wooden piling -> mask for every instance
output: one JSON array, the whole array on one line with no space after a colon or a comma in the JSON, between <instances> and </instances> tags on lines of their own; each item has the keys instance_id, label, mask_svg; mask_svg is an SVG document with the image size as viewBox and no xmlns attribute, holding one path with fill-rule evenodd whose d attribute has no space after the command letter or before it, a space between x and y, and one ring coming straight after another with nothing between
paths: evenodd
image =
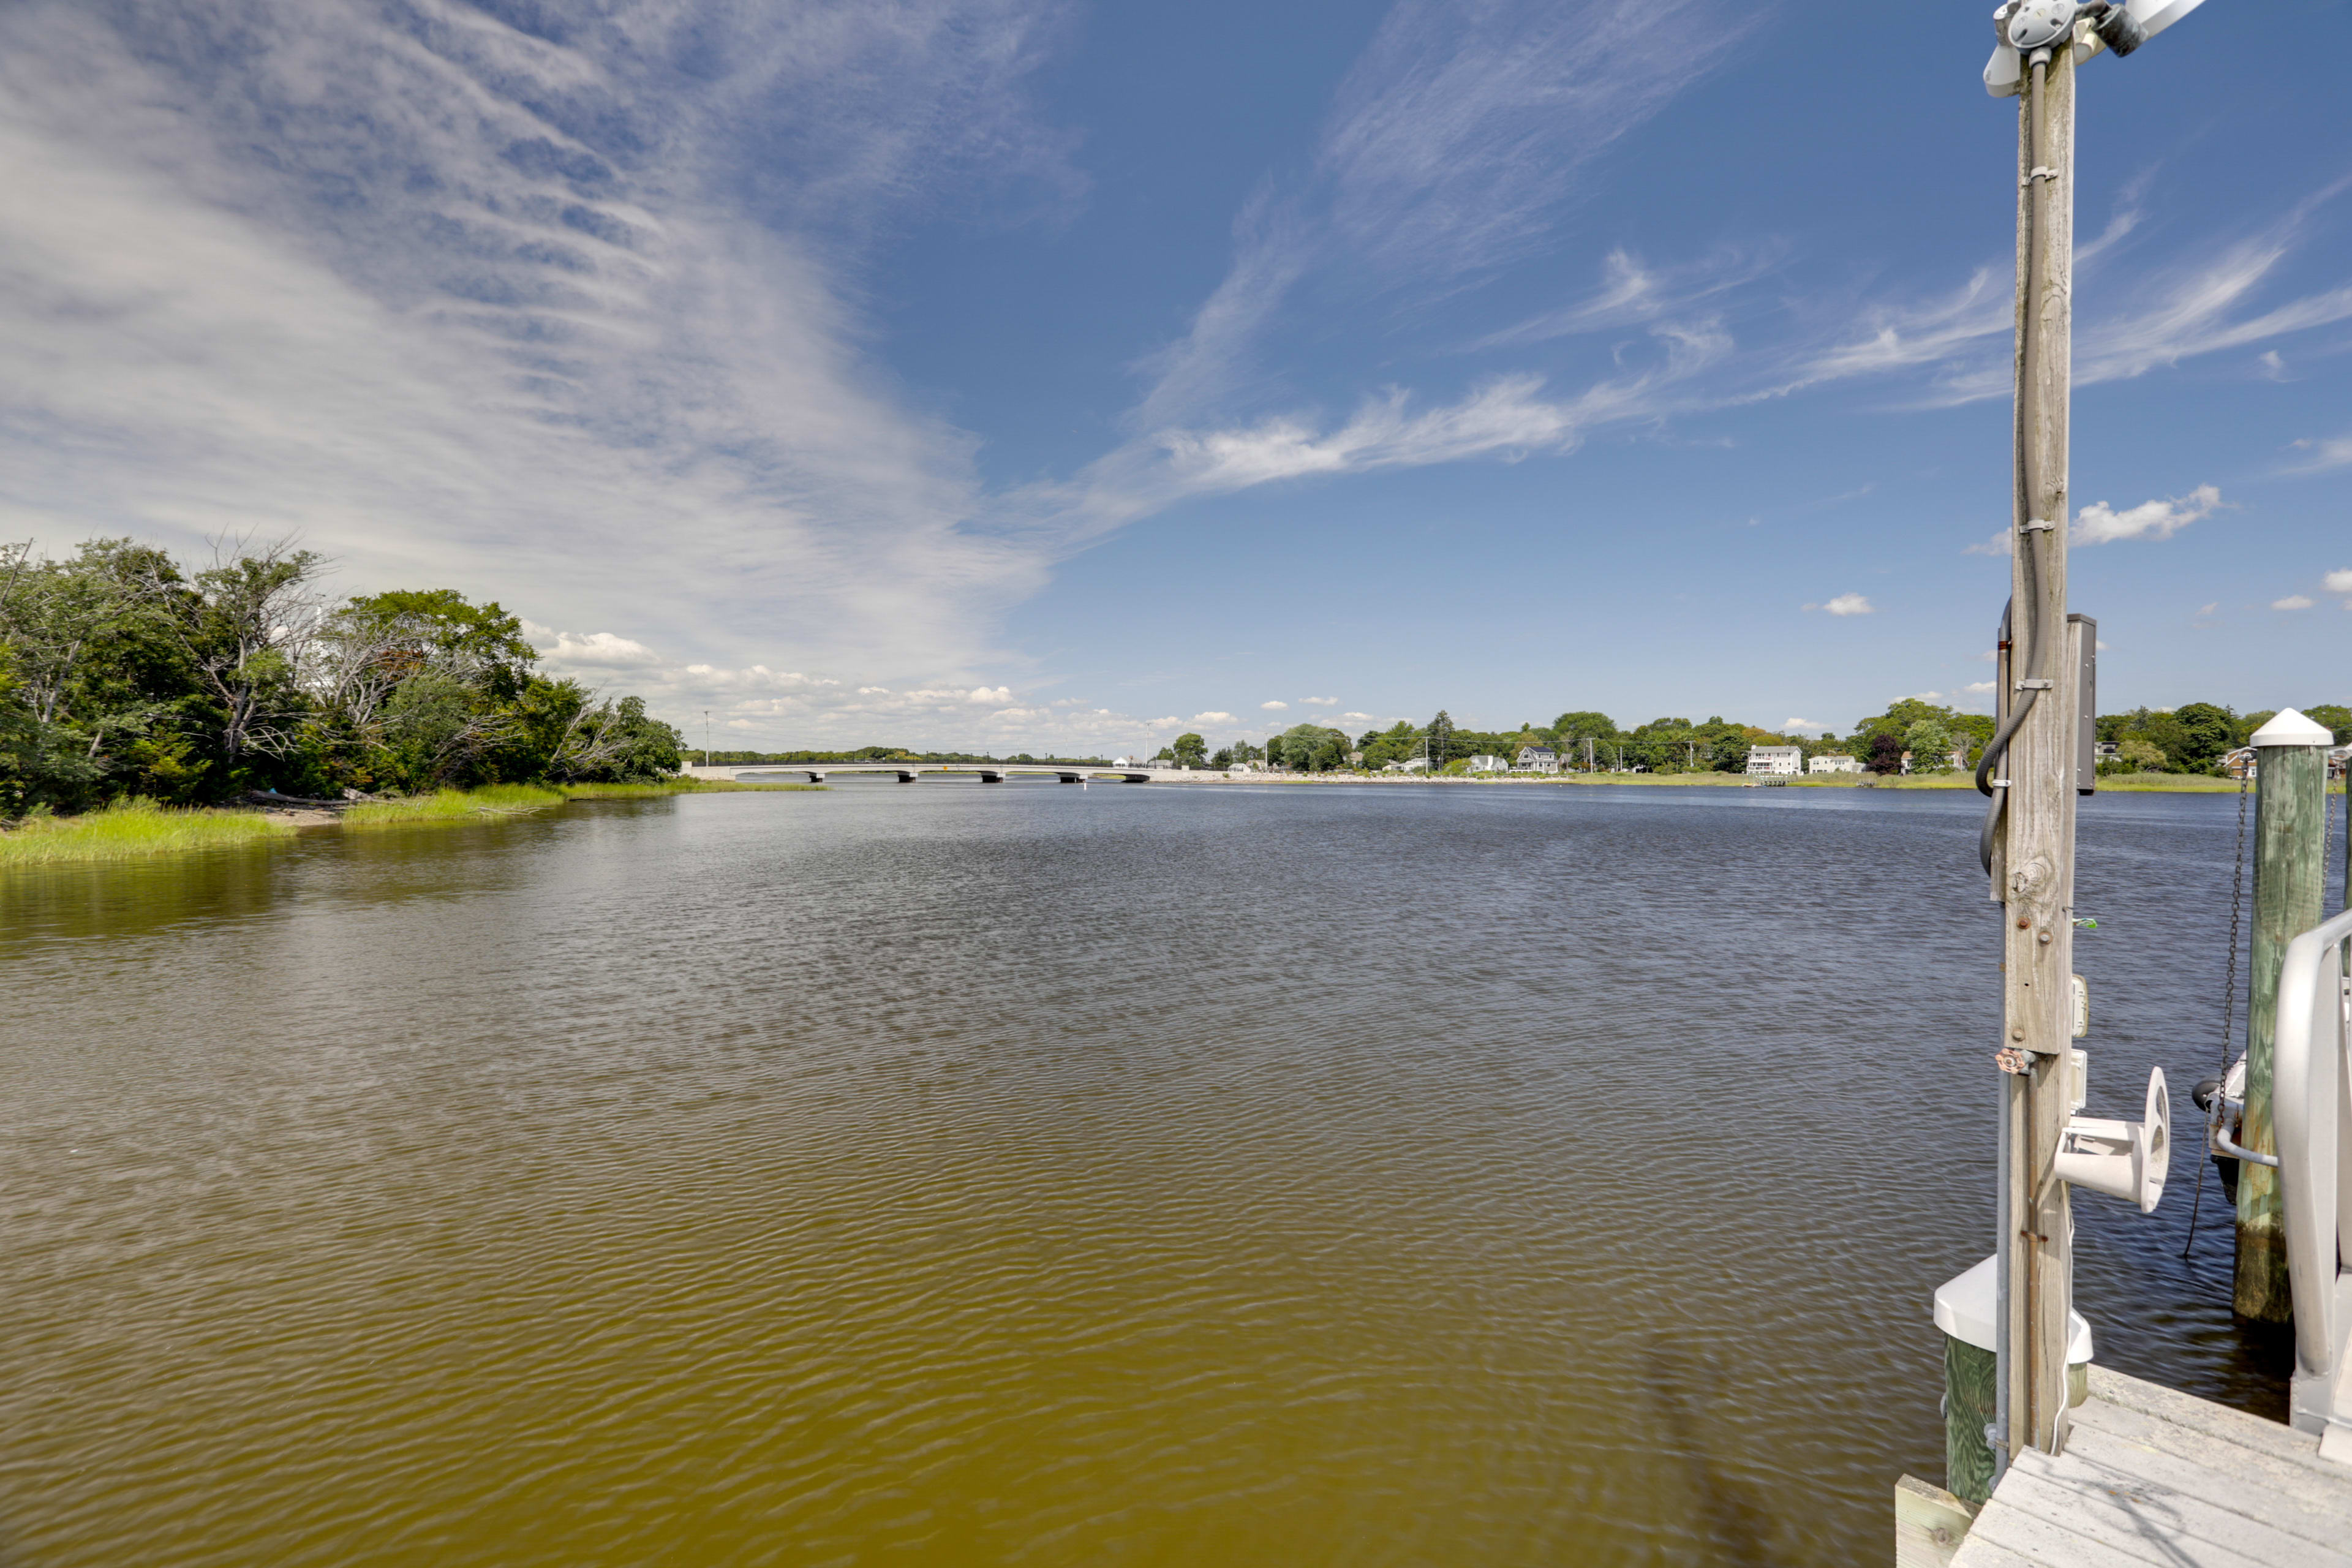
<instances>
[{"instance_id":1,"label":"wooden piling","mask_svg":"<svg viewBox=\"0 0 2352 1568\"><path fill-rule=\"evenodd\" d=\"M1944 1404L1947 1458L1946 1489L1973 1507L1981 1505L1990 1495L1994 1479L1993 1452L1986 1436L1997 1415L1997 1356L1948 1332L1944 1336L1945 1397Z\"/></svg>"},{"instance_id":2,"label":"wooden piling","mask_svg":"<svg viewBox=\"0 0 2352 1568\"><path fill-rule=\"evenodd\" d=\"M2323 917L2326 866L2326 752L2332 734L2291 708L2277 714L2253 737L2258 766L2252 938L2247 1012L2245 1108L2238 1142L2251 1151L2273 1154L2277 1148L2273 1120L2273 1060L2279 982L2284 949L2293 938L2318 924ZM2293 1318L2278 1172L2246 1162L2238 1175L2234 1311L2252 1321L2284 1324Z\"/></svg>"},{"instance_id":3,"label":"wooden piling","mask_svg":"<svg viewBox=\"0 0 2352 1568\"><path fill-rule=\"evenodd\" d=\"M2055 1177L2054 1160L2069 1110L2078 663L2068 656L2067 552L2074 68L2073 49L2063 47L2020 100L2016 413L2010 704L2038 697L2009 746L1999 892L2004 906L2003 1047L2027 1065L2007 1093L2001 1250L2007 1313L2000 1326L2008 1458L2032 1448L2063 1451L2067 1417L2065 1357L2070 1330L2072 1223L2069 1188Z\"/></svg>"}]
</instances>

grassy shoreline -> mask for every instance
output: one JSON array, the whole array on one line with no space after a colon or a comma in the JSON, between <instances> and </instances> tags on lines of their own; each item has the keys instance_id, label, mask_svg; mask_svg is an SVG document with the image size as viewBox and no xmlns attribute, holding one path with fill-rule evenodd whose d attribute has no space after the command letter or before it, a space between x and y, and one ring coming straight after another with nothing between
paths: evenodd
<instances>
[{"instance_id":1,"label":"grassy shoreline","mask_svg":"<svg viewBox=\"0 0 2352 1568\"><path fill-rule=\"evenodd\" d=\"M291 838L297 830L293 824L257 812L164 807L145 800L130 800L77 817L31 817L0 835L0 868L142 858L152 856Z\"/></svg>"},{"instance_id":2,"label":"grassy shoreline","mask_svg":"<svg viewBox=\"0 0 2352 1568\"><path fill-rule=\"evenodd\" d=\"M231 807L170 807L140 798L118 802L99 811L73 816L35 816L0 830L0 868L121 860L290 839L306 827L337 826L362 830L474 823L562 806L574 800L645 799L688 794L806 791L824 787L806 784L760 784L688 780L646 784L493 785L471 791L444 790L423 795L362 802L339 809L325 805L297 812Z\"/></svg>"}]
</instances>

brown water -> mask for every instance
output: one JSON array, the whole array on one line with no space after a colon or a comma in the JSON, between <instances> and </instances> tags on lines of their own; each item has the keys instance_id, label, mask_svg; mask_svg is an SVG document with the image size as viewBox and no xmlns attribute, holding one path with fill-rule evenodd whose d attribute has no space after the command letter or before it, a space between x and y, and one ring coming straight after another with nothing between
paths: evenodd
<instances>
[{"instance_id":1,"label":"brown water","mask_svg":"<svg viewBox=\"0 0 2352 1568\"><path fill-rule=\"evenodd\" d=\"M1974 797L1784 791L1066 788L929 784L594 805L483 827L341 835L165 864L13 873L0 887L0 1564L1849 1563L1886 1559L1893 1479L1942 1474L1931 1288L1988 1251L1998 929L1973 870ZM2136 1101L2148 1062L2193 1080L2214 1056L2234 802L2140 796L2085 807L2083 903L2102 923L2080 946L2098 1011L2093 1108ZM2155 1220L2084 1202L2081 1289L2107 1363L2252 1405L2279 1401L2229 1329L2225 1231L2181 1264L2189 1171Z\"/></svg>"}]
</instances>

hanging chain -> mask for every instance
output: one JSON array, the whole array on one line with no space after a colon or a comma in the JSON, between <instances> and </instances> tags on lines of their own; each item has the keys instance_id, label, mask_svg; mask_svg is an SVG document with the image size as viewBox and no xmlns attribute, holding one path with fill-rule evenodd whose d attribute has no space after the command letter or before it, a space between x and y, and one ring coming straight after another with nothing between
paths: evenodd
<instances>
[{"instance_id":1,"label":"hanging chain","mask_svg":"<svg viewBox=\"0 0 2352 1568\"><path fill-rule=\"evenodd\" d=\"M2236 849L2220 1057L2221 1072L2225 1083L2230 1065L2230 1053L2232 1038L2236 982L2241 948L2245 874L2245 849L2248 796L2252 770L2251 758L2242 777L2238 808Z\"/></svg>"},{"instance_id":2,"label":"hanging chain","mask_svg":"<svg viewBox=\"0 0 2352 1568\"><path fill-rule=\"evenodd\" d=\"M2235 861L2220 1049L2220 1075L2208 1118L2206 1147L2202 1150L2192 1200L2192 1215L2181 1257L2187 1258L2194 1241L2201 1203L2201 1192L2207 1168L2212 1162L2212 1131L2226 1111L2226 1090L2234 1019L2234 1005L2242 924L2247 804L2252 768L2250 757L2240 781ZM2332 819L2332 796L2328 809Z\"/></svg>"}]
</instances>

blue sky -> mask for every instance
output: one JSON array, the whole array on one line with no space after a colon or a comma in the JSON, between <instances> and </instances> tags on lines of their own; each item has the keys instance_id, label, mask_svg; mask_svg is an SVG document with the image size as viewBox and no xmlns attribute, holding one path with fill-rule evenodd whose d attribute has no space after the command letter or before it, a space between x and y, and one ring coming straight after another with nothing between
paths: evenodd
<instances>
[{"instance_id":1,"label":"blue sky","mask_svg":"<svg viewBox=\"0 0 2352 1568\"><path fill-rule=\"evenodd\" d=\"M213 535L295 533L339 561L338 589L450 585L524 614L554 665L743 745L902 744L1126 749L1201 728L1213 742L1301 720L1539 722L1568 708L1843 728L1905 694L1980 708L2008 565L1986 546L2006 523L2014 106L1982 92L1989 4L1730 5L1692 0L1086 6L1008 0L861 0L835 5L687 0L16 1L0 26L0 531L59 551L91 534L134 533L198 555ZM2106 705L2345 701L2352 594L2352 157L2340 97L2352 20L2346 0L2215 0L2137 55L2084 67L2079 144L2074 600L2101 623Z\"/></svg>"}]
</instances>

